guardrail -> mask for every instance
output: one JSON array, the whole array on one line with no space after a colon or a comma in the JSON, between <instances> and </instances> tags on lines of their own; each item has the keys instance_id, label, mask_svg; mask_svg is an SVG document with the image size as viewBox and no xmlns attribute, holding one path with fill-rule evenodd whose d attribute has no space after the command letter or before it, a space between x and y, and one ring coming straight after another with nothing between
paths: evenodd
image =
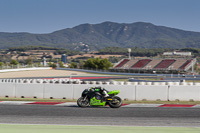
<instances>
[{"instance_id":1,"label":"guardrail","mask_svg":"<svg viewBox=\"0 0 200 133\"><path fill-rule=\"evenodd\" d=\"M23 68L9 69L4 69L0 70L0 72L7 72L20 71L34 70L39 70L52 69L51 67L33 67L29 68Z\"/></svg>"},{"instance_id":2,"label":"guardrail","mask_svg":"<svg viewBox=\"0 0 200 133\"><path fill-rule=\"evenodd\" d=\"M185 101L193 100L196 101L200 101L200 83L186 82L115 82L111 82L89 81L82 81L75 79L0 79L0 97L23 98L44 98L67 99L78 99L81 95L82 91L87 88L97 86L101 86L109 91L114 90L120 90L119 96L123 99L136 100L153 100L172 101L176 100Z\"/></svg>"},{"instance_id":3,"label":"guardrail","mask_svg":"<svg viewBox=\"0 0 200 133\"><path fill-rule=\"evenodd\" d=\"M92 70L82 69L66 68L56 68L56 70L64 70L73 71L86 72L91 73L102 74L115 75L119 75L134 76L150 76L165 77L182 77L182 75L180 74L172 74L174 73L170 74L156 74L140 73L130 73L114 72L109 72L105 70ZM200 77L200 75L184 75L184 77L194 77L192 78Z\"/></svg>"}]
</instances>

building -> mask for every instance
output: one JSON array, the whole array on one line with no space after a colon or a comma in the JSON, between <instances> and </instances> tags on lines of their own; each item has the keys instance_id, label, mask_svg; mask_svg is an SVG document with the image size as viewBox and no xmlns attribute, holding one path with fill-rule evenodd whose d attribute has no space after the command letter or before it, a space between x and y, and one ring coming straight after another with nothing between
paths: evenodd
<instances>
[{"instance_id":1,"label":"building","mask_svg":"<svg viewBox=\"0 0 200 133\"><path fill-rule=\"evenodd\" d=\"M66 54L62 54L61 59L61 60L65 65L67 62L67 58Z\"/></svg>"},{"instance_id":2,"label":"building","mask_svg":"<svg viewBox=\"0 0 200 133\"><path fill-rule=\"evenodd\" d=\"M191 52L185 52L176 51L172 52L164 52L163 55L170 56L174 56L172 55L179 56L192 56Z\"/></svg>"}]
</instances>

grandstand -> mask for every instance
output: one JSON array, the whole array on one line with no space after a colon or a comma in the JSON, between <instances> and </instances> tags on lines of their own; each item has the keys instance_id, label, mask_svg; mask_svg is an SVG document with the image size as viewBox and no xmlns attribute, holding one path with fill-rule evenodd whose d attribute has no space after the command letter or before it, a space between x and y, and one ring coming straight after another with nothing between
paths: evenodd
<instances>
[{"instance_id":1,"label":"grandstand","mask_svg":"<svg viewBox=\"0 0 200 133\"><path fill-rule=\"evenodd\" d=\"M161 62L162 59L153 59L152 61L147 64L144 68L145 69L151 69L155 67L159 62Z\"/></svg>"},{"instance_id":2,"label":"grandstand","mask_svg":"<svg viewBox=\"0 0 200 133\"><path fill-rule=\"evenodd\" d=\"M153 59L148 58L144 59L123 59L114 66L111 70L123 71L136 72L148 72L150 73L154 71L162 73L163 72L168 73L174 71L172 72L177 73L179 72L184 73L188 71L188 70L192 68L192 66L196 63L196 59L195 58L193 59L177 58L175 59Z\"/></svg>"},{"instance_id":3,"label":"grandstand","mask_svg":"<svg viewBox=\"0 0 200 133\"><path fill-rule=\"evenodd\" d=\"M174 59L166 59L164 60L163 60L154 67L154 69L166 69L172 64L177 61Z\"/></svg>"},{"instance_id":4,"label":"grandstand","mask_svg":"<svg viewBox=\"0 0 200 133\"><path fill-rule=\"evenodd\" d=\"M138 62L134 64L131 68L142 68L148 64L151 60L152 59L140 59L142 60L136 61Z\"/></svg>"},{"instance_id":5,"label":"grandstand","mask_svg":"<svg viewBox=\"0 0 200 133\"><path fill-rule=\"evenodd\" d=\"M188 69L187 65L188 66L191 64L192 60L191 58L190 60L188 60L178 69L183 70L184 70Z\"/></svg>"},{"instance_id":6,"label":"grandstand","mask_svg":"<svg viewBox=\"0 0 200 133\"><path fill-rule=\"evenodd\" d=\"M125 69L129 69L132 65L136 63L138 60L129 60L124 66Z\"/></svg>"},{"instance_id":7,"label":"grandstand","mask_svg":"<svg viewBox=\"0 0 200 133\"><path fill-rule=\"evenodd\" d=\"M124 66L129 60L130 59L123 59L120 63L115 66L115 68L120 68Z\"/></svg>"}]
</instances>

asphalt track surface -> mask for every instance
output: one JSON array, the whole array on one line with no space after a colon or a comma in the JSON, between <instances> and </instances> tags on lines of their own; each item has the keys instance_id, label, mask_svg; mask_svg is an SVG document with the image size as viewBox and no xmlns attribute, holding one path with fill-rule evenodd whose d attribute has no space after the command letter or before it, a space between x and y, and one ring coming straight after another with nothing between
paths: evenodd
<instances>
[{"instance_id":1,"label":"asphalt track surface","mask_svg":"<svg viewBox=\"0 0 200 133\"><path fill-rule=\"evenodd\" d=\"M65 107L45 105L0 105L0 123L13 124L44 124L75 125L108 125L119 126L117 125L124 126L159 126L182 127L200 127L200 112L199 108L156 108L148 107L128 108L124 108L114 109L106 107L94 108Z\"/></svg>"}]
</instances>

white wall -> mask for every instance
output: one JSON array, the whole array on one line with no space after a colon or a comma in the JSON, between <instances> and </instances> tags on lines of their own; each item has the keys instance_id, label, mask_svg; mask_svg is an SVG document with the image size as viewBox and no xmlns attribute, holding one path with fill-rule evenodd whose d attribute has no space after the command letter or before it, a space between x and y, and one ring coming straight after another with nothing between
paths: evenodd
<instances>
[{"instance_id":1,"label":"white wall","mask_svg":"<svg viewBox=\"0 0 200 133\"><path fill-rule=\"evenodd\" d=\"M8 96L12 98L16 97L15 96L15 83L0 83L0 97L3 97Z\"/></svg>"},{"instance_id":2,"label":"white wall","mask_svg":"<svg viewBox=\"0 0 200 133\"><path fill-rule=\"evenodd\" d=\"M44 91L44 98L51 98L49 97L56 98L62 98L60 99L64 98L69 99L73 99L73 86L70 84L45 84Z\"/></svg>"},{"instance_id":3,"label":"white wall","mask_svg":"<svg viewBox=\"0 0 200 133\"><path fill-rule=\"evenodd\" d=\"M161 99L159 100L167 101L168 99L168 86L166 85L140 85L136 86L136 99L139 100L144 100L142 99L150 100L154 100Z\"/></svg>"},{"instance_id":4,"label":"white wall","mask_svg":"<svg viewBox=\"0 0 200 133\"><path fill-rule=\"evenodd\" d=\"M175 86L173 86L173 85L169 87L169 100L172 101L176 100L177 99L184 101L188 101L188 100L192 99L196 101L200 101L200 86Z\"/></svg>"},{"instance_id":5,"label":"white wall","mask_svg":"<svg viewBox=\"0 0 200 133\"><path fill-rule=\"evenodd\" d=\"M15 86L15 90L16 90L15 94L16 98L21 98L22 96L26 98L31 98L35 97L40 98L44 98L44 84L38 84L30 83L32 84L28 83L17 83Z\"/></svg>"},{"instance_id":6,"label":"white wall","mask_svg":"<svg viewBox=\"0 0 200 133\"><path fill-rule=\"evenodd\" d=\"M128 98L126 99L133 100L144 100L142 99L151 100L156 100L161 99L159 100L167 101L168 100L173 101L177 99L184 101L188 101L192 99L196 101L200 101L200 86L199 84L187 83L183 84L173 83L166 83L166 85L165 85L158 83L147 84L141 83L138 84L128 83L128 85L124 85L123 83L107 84L103 84L101 83L100 85L94 84L66 84L58 83L60 84L52 83L43 83L42 81L38 83L34 82L35 83L19 83L14 80L7 80L7 82L3 81L2 83L0 80L0 97L5 97L5 96L21 98L22 95L26 98L31 98L35 97L40 98L56 98L60 99L64 98L69 99L78 99L81 95L82 91L90 87L101 86L108 90L108 91L115 90L120 90L119 96L123 99Z\"/></svg>"}]
</instances>

